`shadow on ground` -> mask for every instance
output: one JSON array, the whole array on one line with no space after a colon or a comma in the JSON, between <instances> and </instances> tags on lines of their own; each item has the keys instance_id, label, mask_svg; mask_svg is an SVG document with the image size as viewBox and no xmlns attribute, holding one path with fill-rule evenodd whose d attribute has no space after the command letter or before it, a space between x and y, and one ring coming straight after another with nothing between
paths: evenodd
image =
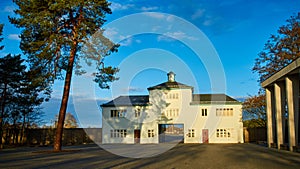
<instances>
[{"instance_id":1,"label":"shadow on ground","mask_svg":"<svg viewBox=\"0 0 300 169\"><path fill-rule=\"evenodd\" d=\"M63 148L66 150L73 150L57 153L52 153L46 152L52 148L50 147L24 148L19 148L4 150L0 151L0 168L252 168L296 168L300 166L300 154L268 148L252 144L178 144L170 150L156 156L145 158L129 158L116 155L109 152L95 145L72 146ZM141 146L139 149L141 154L143 153L143 149L149 151L150 148L157 149L161 145L152 144L148 145L110 145L110 149L124 149L124 151L128 151L135 146Z\"/></svg>"}]
</instances>

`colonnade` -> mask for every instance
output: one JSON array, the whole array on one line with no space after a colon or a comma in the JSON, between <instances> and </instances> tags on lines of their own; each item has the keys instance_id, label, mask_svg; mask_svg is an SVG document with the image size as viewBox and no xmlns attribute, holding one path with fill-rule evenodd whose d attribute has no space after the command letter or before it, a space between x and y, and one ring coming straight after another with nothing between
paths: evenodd
<instances>
[{"instance_id":1,"label":"colonnade","mask_svg":"<svg viewBox=\"0 0 300 169\"><path fill-rule=\"evenodd\" d=\"M297 74L293 75L282 77L273 83L268 85L264 87L266 91L266 103L267 125L267 137L268 147L272 147L274 144L279 150L282 145L288 145L290 151L293 151L294 146L298 146L299 140L299 75Z\"/></svg>"}]
</instances>

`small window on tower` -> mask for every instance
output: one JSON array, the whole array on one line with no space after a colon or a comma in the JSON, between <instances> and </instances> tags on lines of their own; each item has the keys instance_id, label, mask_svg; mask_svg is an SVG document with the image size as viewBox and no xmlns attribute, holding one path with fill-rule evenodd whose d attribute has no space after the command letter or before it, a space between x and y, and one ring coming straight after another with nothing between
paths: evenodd
<instances>
[{"instance_id":1,"label":"small window on tower","mask_svg":"<svg viewBox=\"0 0 300 169\"><path fill-rule=\"evenodd\" d=\"M207 109L202 109L202 116L207 116Z\"/></svg>"}]
</instances>

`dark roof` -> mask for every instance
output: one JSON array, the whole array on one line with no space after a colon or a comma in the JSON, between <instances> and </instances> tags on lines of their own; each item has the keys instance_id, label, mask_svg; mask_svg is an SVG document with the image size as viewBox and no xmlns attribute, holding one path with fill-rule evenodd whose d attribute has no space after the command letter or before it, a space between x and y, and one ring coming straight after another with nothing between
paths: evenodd
<instances>
[{"instance_id":1,"label":"dark roof","mask_svg":"<svg viewBox=\"0 0 300 169\"><path fill-rule=\"evenodd\" d=\"M149 104L149 96L147 95L134 95L130 96L120 96L113 100L107 103L101 105L102 107L106 107L123 106L145 106Z\"/></svg>"},{"instance_id":2,"label":"dark roof","mask_svg":"<svg viewBox=\"0 0 300 169\"><path fill-rule=\"evenodd\" d=\"M101 105L102 107L106 107L125 106L146 106L150 104L149 101L149 96L147 95L134 95L130 96L120 96L113 100ZM216 103L235 104L240 104L240 102L235 99L224 94L193 94L193 96L191 104L205 104Z\"/></svg>"},{"instance_id":3,"label":"dark roof","mask_svg":"<svg viewBox=\"0 0 300 169\"><path fill-rule=\"evenodd\" d=\"M199 104L203 103L201 104L208 103L218 103L222 102L231 103L240 103L240 102L233 98L224 94L193 94L192 103L190 104Z\"/></svg>"},{"instance_id":4,"label":"dark roof","mask_svg":"<svg viewBox=\"0 0 300 169\"><path fill-rule=\"evenodd\" d=\"M167 81L169 82L162 83L158 85L151 87L148 88L148 90L161 89L175 89L173 88L178 89L193 89L193 87L177 82L173 81L175 82L173 82Z\"/></svg>"}]
</instances>

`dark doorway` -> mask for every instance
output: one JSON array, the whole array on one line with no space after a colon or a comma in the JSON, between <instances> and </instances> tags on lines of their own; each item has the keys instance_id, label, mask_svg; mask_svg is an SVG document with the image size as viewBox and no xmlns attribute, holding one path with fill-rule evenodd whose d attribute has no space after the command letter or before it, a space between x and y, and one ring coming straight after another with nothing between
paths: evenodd
<instances>
[{"instance_id":1,"label":"dark doorway","mask_svg":"<svg viewBox=\"0 0 300 169\"><path fill-rule=\"evenodd\" d=\"M159 143L174 142L183 142L184 138L184 124L159 124Z\"/></svg>"},{"instance_id":2,"label":"dark doorway","mask_svg":"<svg viewBox=\"0 0 300 169\"><path fill-rule=\"evenodd\" d=\"M134 130L134 143L140 143L140 130Z\"/></svg>"}]
</instances>

